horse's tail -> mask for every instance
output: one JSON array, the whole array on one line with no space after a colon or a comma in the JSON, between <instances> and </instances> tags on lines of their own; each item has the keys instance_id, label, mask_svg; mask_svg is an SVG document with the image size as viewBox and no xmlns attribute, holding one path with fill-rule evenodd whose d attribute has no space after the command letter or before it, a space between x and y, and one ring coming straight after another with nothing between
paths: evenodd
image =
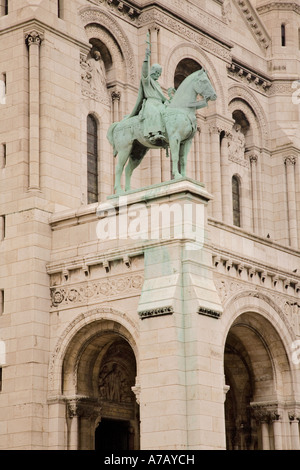
<instances>
[{"instance_id":1,"label":"horse's tail","mask_svg":"<svg viewBox=\"0 0 300 470\"><path fill-rule=\"evenodd\" d=\"M115 127L120 123L116 122L109 127L107 134L107 138L110 143L113 147L113 156L116 157L118 153L118 151L115 146L114 138L113 134L115 129Z\"/></svg>"}]
</instances>

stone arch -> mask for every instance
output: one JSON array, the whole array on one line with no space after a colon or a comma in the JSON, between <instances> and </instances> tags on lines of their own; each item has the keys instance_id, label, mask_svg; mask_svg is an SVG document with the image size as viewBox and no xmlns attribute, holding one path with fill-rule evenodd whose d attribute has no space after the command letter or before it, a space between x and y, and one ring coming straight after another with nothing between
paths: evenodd
<instances>
[{"instance_id":1,"label":"stone arch","mask_svg":"<svg viewBox=\"0 0 300 470\"><path fill-rule=\"evenodd\" d=\"M249 89L241 85L235 85L229 88L229 96L228 105L231 116L234 111L238 110L242 111L245 115L257 136L259 140L259 148L268 148L269 142L269 132L266 115L262 107L257 99L254 94L249 91Z\"/></svg>"},{"instance_id":2,"label":"stone arch","mask_svg":"<svg viewBox=\"0 0 300 470\"><path fill-rule=\"evenodd\" d=\"M129 41L125 33L113 16L106 12L96 7L92 7L85 7L80 10L80 16L84 26L86 34L89 40L93 38L99 39L102 43L106 45L111 55L113 61L116 65L116 78L121 79L125 82L129 82L136 84L137 81L136 68L133 51Z\"/></svg>"},{"instance_id":3,"label":"stone arch","mask_svg":"<svg viewBox=\"0 0 300 470\"><path fill-rule=\"evenodd\" d=\"M200 62L200 65L206 70L219 99L216 100L216 102L210 104L217 107L219 102L221 103L221 107L220 114L226 115L226 111L224 90L216 69L213 63L209 57L201 48L196 45L186 42L175 46L169 51L167 60L166 61L163 73L164 75L164 82L167 82L166 74L174 76L176 68L179 62L187 58L189 58L197 62Z\"/></svg>"},{"instance_id":4,"label":"stone arch","mask_svg":"<svg viewBox=\"0 0 300 470\"><path fill-rule=\"evenodd\" d=\"M284 320L283 313L273 300L263 293L250 291L243 291L227 300L223 315L225 330L223 341L224 359L224 369L226 384L229 388L225 403L227 449L239 449L243 450L258 449L276 449L289 448L289 439L286 438L284 429L289 429L289 405L292 409L296 405L297 385L295 370L289 352L293 340L295 336Z\"/></svg>"},{"instance_id":5,"label":"stone arch","mask_svg":"<svg viewBox=\"0 0 300 470\"><path fill-rule=\"evenodd\" d=\"M108 332L115 333L126 340L132 349L136 359L138 377L138 350L137 346L138 338L138 333L136 326L126 314L108 306L103 306L84 313L79 314L66 328L61 335L51 356L49 367L49 382L48 386L49 396L54 396L61 395L63 390L63 376L62 378L63 365L66 360L69 368L72 372L69 380L73 380L73 386L69 383L67 387L75 392L76 386L75 380L76 378L76 364L78 364L78 360L83 343L87 344L97 334Z\"/></svg>"},{"instance_id":6,"label":"stone arch","mask_svg":"<svg viewBox=\"0 0 300 470\"><path fill-rule=\"evenodd\" d=\"M278 335L282 344L282 353L286 355L286 366L288 367L292 377L292 381L296 388L297 382L295 373L296 367L291 360L292 356L291 346L296 339L296 335L279 304L265 293L251 290L252 291L242 291L229 298L224 305L224 311L222 319L225 327L222 347L224 349L227 336L230 329L239 316L247 312L252 312L257 315L266 320L268 323ZM296 391L292 386L291 393Z\"/></svg>"}]
</instances>

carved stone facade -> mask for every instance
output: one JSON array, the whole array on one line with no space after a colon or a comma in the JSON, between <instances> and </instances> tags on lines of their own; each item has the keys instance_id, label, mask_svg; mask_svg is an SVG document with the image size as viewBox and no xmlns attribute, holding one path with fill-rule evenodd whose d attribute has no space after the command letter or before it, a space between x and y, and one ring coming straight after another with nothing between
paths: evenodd
<instances>
[{"instance_id":1,"label":"carved stone facade","mask_svg":"<svg viewBox=\"0 0 300 470\"><path fill-rule=\"evenodd\" d=\"M185 450L221 449L236 450L300 450L300 279L299 256L300 231L299 54L300 8L297 2L256 0L112 0L34 1L11 0L0 11L0 319L0 449L15 450ZM171 181L170 158L162 150L152 148L132 176L132 191L118 198L113 193L116 159L106 136L110 125L131 113L137 97L147 32L151 39L151 62L162 64L160 83L163 91L179 86L183 76L204 68L217 94L217 100L197 112L197 130L188 158L186 179ZM150 225L152 208L160 209L158 223L166 223L165 237L144 236L142 228ZM190 224L199 237L176 236L175 228L188 226L184 211L196 217ZM91 172L98 191L98 203L87 204ZM87 127L88 116L95 125L92 133Z\"/></svg>"}]
</instances>

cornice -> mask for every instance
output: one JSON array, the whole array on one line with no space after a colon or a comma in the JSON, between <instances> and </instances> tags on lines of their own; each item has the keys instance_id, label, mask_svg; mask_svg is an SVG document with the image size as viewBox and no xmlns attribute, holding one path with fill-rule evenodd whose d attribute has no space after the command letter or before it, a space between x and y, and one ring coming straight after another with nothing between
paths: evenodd
<instances>
[{"instance_id":1,"label":"cornice","mask_svg":"<svg viewBox=\"0 0 300 470\"><path fill-rule=\"evenodd\" d=\"M264 14L274 10L289 11L293 11L297 13L298 14L300 14L300 6L298 2L285 2L279 1L281 2L268 2L264 5L261 6L257 8L258 13L260 14Z\"/></svg>"},{"instance_id":2,"label":"cornice","mask_svg":"<svg viewBox=\"0 0 300 470\"><path fill-rule=\"evenodd\" d=\"M231 50L234 45L216 34L214 34L203 26L186 20L185 18L179 17L161 8L156 7L154 8L149 8L142 12L138 20L138 25L141 26L152 24L154 23L167 29L197 44L207 51L219 57L228 62L231 61Z\"/></svg>"},{"instance_id":3,"label":"cornice","mask_svg":"<svg viewBox=\"0 0 300 470\"><path fill-rule=\"evenodd\" d=\"M252 6L249 0L234 0L243 17L245 21L248 25L252 32L252 33L263 52L266 53L266 51L269 47L271 43L271 38L265 27L262 22L259 16L255 10Z\"/></svg>"},{"instance_id":4,"label":"cornice","mask_svg":"<svg viewBox=\"0 0 300 470\"><path fill-rule=\"evenodd\" d=\"M256 90L266 94L272 83L271 78L266 75L262 74L251 69L246 66L237 60L233 59L231 64L228 64L227 67L228 73L231 77L243 82L245 82L250 85Z\"/></svg>"}]
</instances>

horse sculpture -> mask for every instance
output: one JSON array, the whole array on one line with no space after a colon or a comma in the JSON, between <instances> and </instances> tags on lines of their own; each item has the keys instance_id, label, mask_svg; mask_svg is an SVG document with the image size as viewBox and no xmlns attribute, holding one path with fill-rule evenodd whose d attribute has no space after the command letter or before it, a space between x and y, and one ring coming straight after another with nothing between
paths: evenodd
<instances>
[{"instance_id":1,"label":"horse sculpture","mask_svg":"<svg viewBox=\"0 0 300 470\"><path fill-rule=\"evenodd\" d=\"M113 147L114 157L118 155L118 159L116 167L115 182L114 187L116 194L122 194L121 179L125 164L127 163L125 170L125 191L130 190L130 183L133 170L138 166L149 149L166 148L170 148L172 163L172 174L174 179L178 179L184 177L186 173L187 156L191 146L196 130L196 110L207 106L209 100L215 101L217 97L216 93L211 84L205 70L201 69L188 76L180 85L174 94L170 101L166 101L164 110L162 114L165 130L163 139L160 144L153 144L144 136L143 129L143 121L140 115L129 117L125 117L122 121L113 123L108 130L107 137ZM197 101L197 95L201 95L203 99Z\"/></svg>"}]
</instances>

